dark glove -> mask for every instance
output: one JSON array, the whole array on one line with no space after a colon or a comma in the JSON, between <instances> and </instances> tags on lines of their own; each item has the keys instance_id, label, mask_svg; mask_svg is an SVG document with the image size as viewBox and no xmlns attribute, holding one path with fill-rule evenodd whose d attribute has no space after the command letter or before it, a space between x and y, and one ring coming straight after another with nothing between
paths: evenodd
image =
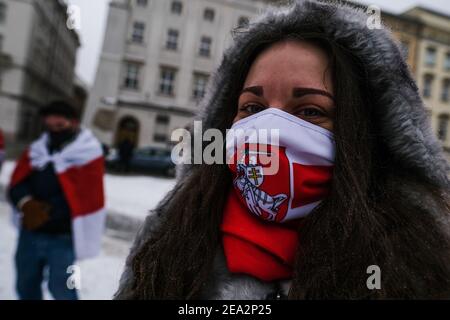
<instances>
[{"instance_id":1,"label":"dark glove","mask_svg":"<svg viewBox=\"0 0 450 320\"><path fill-rule=\"evenodd\" d=\"M25 229L30 231L34 230L38 228L47 222L49 218L50 205L45 202L33 199L31 199L22 204L21 210L23 214L23 218L22 222Z\"/></svg>"}]
</instances>

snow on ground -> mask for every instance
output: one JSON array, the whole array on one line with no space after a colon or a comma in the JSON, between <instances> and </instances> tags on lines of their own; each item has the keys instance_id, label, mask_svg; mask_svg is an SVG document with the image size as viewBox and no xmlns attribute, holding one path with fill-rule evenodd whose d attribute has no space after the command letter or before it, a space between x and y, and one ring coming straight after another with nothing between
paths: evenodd
<instances>
[{"instance_id":1,"label":"snow on ground","mask_svg":"<svg viewBox=\"0 0 450 320\"><path fill-rule=\"evenodd\" d=\"M9 210L10 210L6 203L0 201L0 300L10 299L14 299L16 298L13 290L15 275L13 271L13 253L15 249L17 241L17 234L15 229L12 225L12 223L8 214Z\"/></svg>"},{"instance_id":2,"label":"snow on ground","mask_svg":"<svg viewBox=\"0 0 450 320\"><path fill-rule=\"evenodd\" d=\"M149 210L153 209L168 191L172 189L175 183L175 179L160 177L129 175L119 175L105 174L105 181L106 208L113 212L144 219L143 218L148 214ZM6 186L7 185L14 167L14 161L6 161L3 166L0 176L0 185Z\"/></svg>"},{"instance_id":3,"label":"snow on ground","mask_svg":"<svg viewBox=\"0 0 450 320\"><path fill-rule=\"evenodd\" d=\"M80 275L81 289L79 292L80 299L87 300L106 300L110 299L117 289L120 277L131 243L109 237L106 234L103 239L102 251L99 257L83 261L77 263L80 269ZM0 201L0 300L6 300L17 299L14 286L15 278L14 258L17 242L17 230L12 224L10 218L10 209L6 203ZM44 285L44 296L48 299L52 299L50 295Z\"/></svg>"},{"instance_id":4,"label":"snow on ground","mask_svg":"<svg viewBox=\"0 0 450 320\"><path fill-rule=\"evenodd\" d=\"M106 174L105 179L105 188L107 208L115 212L131 216L140 217L144 217L148 214L149 210L153 209L168 191L172 189L175 183L175 179L145 176L123 176Z\"/></svg>"},{"instance_id":5,"label":"snow on ground","mask_svg":"<svg viewBox=\"0 0 450 320\"><path fill-rule=\"evenodd\" d=\"M149 210L153 209L162 198L175 185L175 180L161 177L139 176L123 176L106 174L105 179L106 207L113 213L118 213L143 219L147 215ZM131 243L107 235L114 232L108 231L104 237L101 255L93 259L79 262L81 274L81 290L79 294L81 299L110 299L116 290L126 257ZM4 200L4 196L0 194L0 300L11 299L16 299L14 284L15 278L14 257L17 241L17 231L11 223L10 208ZM3 165L0 175L0 190L7 185L14 167L14 161L7 161ZM46 298L51 298L47 290L44 290Z\"/></svg>"}]
</instances>

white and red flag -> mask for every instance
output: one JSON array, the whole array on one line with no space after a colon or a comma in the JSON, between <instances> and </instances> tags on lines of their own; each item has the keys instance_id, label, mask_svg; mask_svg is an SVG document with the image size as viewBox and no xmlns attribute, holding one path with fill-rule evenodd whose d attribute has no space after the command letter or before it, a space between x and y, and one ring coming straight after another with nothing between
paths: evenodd
<instances>
[{"instance_id":1,"label":"white and red flag","mask_svg":"<svg viewBox=\"0 0 450 320\"><path fill-rule=\"evenodd\" d=\"M88 129L82 129L76 139L59 152L50 155L48 151L48 135L45 133L24 152L18 162L11 178L10 187L13 187L25 179L35 170L41 170L50 162L52 162L59 181L71 210L72 230L75 251L77 260L95 256L100 252L101 244L101 239L104 229L106 214L105 208L103 179L104 173L104 160L103 153L100 143Z\"/></svg>"}]
</instances>

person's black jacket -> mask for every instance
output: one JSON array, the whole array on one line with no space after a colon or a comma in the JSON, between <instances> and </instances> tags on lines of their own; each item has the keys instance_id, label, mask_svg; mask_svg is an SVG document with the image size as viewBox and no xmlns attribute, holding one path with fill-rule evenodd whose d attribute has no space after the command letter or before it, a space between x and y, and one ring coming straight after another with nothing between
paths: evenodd
<instances>
[{"instance_id":1,"label":"person's black jacket","mask_svg":"<svg viewBox=\"0 0 450 320\"><path fill-rule=\"evenodd\" d=\"M34 170L29 177L9 190L9 196L13 204L17 206L20 200L26 196L30 196L37 200L46 201L51 207L50 214L50 218L46 223L36 230L37 232L54 233L71 233L71 224L70 209L59 182L52 163L50 163L42 170Z\"/></svg>"},{"instance_id":2,"label":"person's black jacket","mask_svg":"<svg viewBox=\"0 0 450 320\"><path fill-rule=\"evenodd\" d=\"M39 232L57 234L67 234L71 233L71 217L70 208L66 199L63 191L52 163L50 162L41 170L34 169L30 175L26 179L9 189L9 199L16 208L19 202L26 196L30 196L34 199L46 202L51 206L50 213L50 219L35 231ZM60 148L49 147L50 152L59 150Z\"/></svg>"}]
</instances>

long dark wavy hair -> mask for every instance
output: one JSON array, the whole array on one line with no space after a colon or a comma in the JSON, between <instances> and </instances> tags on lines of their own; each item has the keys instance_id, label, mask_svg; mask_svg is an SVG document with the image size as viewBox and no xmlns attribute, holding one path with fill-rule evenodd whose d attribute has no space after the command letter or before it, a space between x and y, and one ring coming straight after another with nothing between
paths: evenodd
<instances>
[{"instance_id":1,"label":"long dark wavy hair","mask_svg":"<svg viewBox=\"0 0 450 320\"><path fill-rule=\"evenodd\" d=\"M336 159L331 191L327 199L308 216L299 231L300 243L289 298L431 298L450 297L450 239L444 223L411 198L420 196L448 218L449 208L448 191L418 176L393 158L381 136L377 121L380 117L373 105L364 65L349 51L330 40L320 32L310 30L306 27L294 33L284 32L274 33L247 46L247 59L235 67L236 83L229 84L231 93L225 106L229 111L226 117L218 120L217 127L222 130L230 128L237 108L238 93L242 86L252 62L260 52L275 42L293 38L313 42L328 52L330 57L330 69L333 75L337 108L334 124L336 143ZM162 222L152 236L144 242L131 258L133 278L133 299L197 299L211 272L214 258L221 245L220 225L224 206L233 181L226 165L203 165L192 166L177 188L163 205ZM382 273L382 286L380 290L367 290L367 268L371 265L379 266ZM410 193L412 186L417 195Z\"/></svg>"}]
</instances>

